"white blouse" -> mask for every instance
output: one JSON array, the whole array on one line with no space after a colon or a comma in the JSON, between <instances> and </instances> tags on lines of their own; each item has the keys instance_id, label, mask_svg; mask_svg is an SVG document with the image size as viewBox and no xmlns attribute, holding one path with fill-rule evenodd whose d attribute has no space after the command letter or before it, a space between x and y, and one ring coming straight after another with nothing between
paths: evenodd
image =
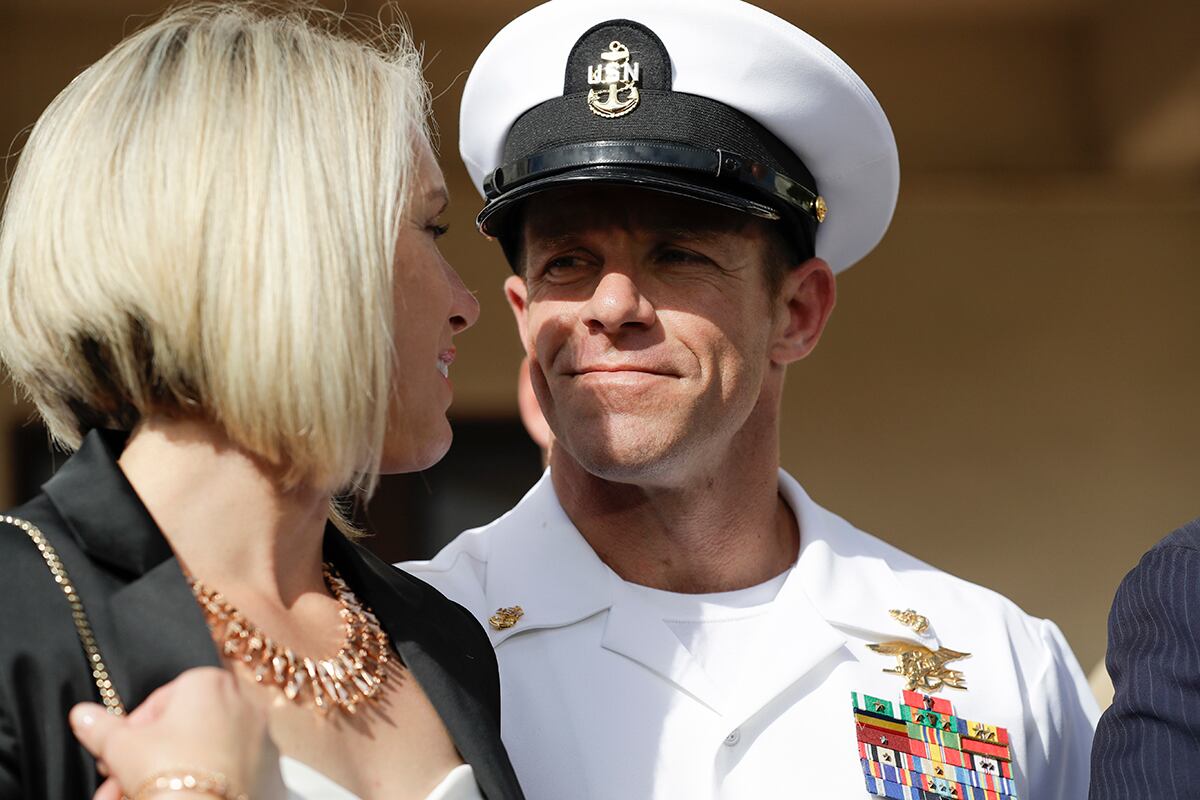
<instances>
[{"instance_id":1,"label":"white blouse","mask_svg":"<svg viewBox=\"0 0 1200 800\"><path fill-rule=\"evenodd\" d=\"M280 763L284 783L288 791L288 800L360 800L357 796L318 771L299 761L283 756ZM450 771L439 785L427 796L426 800L483 800L470 765L462 764Z\"/></svg>"}]
</instances>

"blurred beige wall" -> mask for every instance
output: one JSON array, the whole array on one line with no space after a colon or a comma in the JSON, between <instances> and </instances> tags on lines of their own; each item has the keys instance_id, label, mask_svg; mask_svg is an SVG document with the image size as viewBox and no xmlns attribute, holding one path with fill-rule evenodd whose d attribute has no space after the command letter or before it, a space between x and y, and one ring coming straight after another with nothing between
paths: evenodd
<instances>
[{"instance_id":1,"label":"blurred beige wall","mask_svg":"<svg viewBox=\"0 0 1200 800\"><path fill-rule=\"evenodd\" d=\"M1106 612L1119 579L1154 541L1200 511L1200 372L1200 322L1195 311L1200 279L1200 5L1152 0L1135 6L1089 0L906 0L849 0L826 5L775 0L764 5L807 29L840 53L872 86L895 126L902 164L901 199L892 230L876 252L841 278L839 307L820 349L789 376L783 458L816 498L870 531L949 571L998 589L1031 612L1057 620L1088 671L1104 653ZM445 251L480 297L484 320L462 339L456 372L456 414L466 417L515 413L514 379L520 352L499 286L507 271L498 251L471 230L479 200L456 157L457 109L464 73L489 37L529 2L417 0L404 5L429 57L445 168L455 201ZM92 61L160 4L135 0L7 0L0 7L0 139L10 141L75 73ZM15 414L8 389L0 392L0 426ZM0 459L0 503L5 502L10 464ZM371 11L377 4L356 1L351 9Z\"/></svg>"}]
</instances>

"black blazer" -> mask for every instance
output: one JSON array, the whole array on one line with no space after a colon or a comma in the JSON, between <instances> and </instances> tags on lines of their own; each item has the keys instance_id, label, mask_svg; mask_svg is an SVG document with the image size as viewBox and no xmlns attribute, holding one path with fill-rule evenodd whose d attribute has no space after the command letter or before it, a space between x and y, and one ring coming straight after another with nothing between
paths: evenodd
<instances>
[{"instance_id":1,"label":"black blazer","mask_svg":"<svg viewBox=\"0 0 1200 800\"><path fill-rule=\"evenodd\" d=\"M120 697L131 710L156 688L195 666L220 666L217 650L173 552L116 463L125 441L124 434L93 432L33 501L9 513L37 525L57 551L76 586ZM69 709L80 700L100 701L65 598L28 535L0 522L0 800L64 800L90 797L100 783L92 758L75 740L66 721ZM374 610L400 656L436 708L464 760L471 765L487 800L520 800L523 796L500 737L499 682L494 652L481 626L463 609L421 581L386 564L330 527L325 534L325 553L362 601ZM214 519L214 525L237 523Z\"/></svg>"},{"instance_id":2,"label":"black blazer","mask_svg":"<svg viewBox=\"0 0 1200 800\"><path fill-rule=\"evenodd\" d=\"M1147 798L1192 798L1200 795L1200 518L1169 535L1148 552L1120 584L1109 619L1109 641L1106 663L1115 687L1114 704L1102 715L1093 744L1090 800L1143 800Z\"/></svg>"}]
</instances>

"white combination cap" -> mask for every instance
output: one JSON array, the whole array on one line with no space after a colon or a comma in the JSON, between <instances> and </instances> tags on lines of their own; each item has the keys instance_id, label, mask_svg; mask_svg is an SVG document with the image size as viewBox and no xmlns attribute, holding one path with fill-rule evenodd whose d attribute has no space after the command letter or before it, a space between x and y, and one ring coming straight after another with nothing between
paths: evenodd
<instances>
[{"instance_id":1,"label":"white combination cap","mask_svg":"<svg viewBox=\"0 0 1200 800\"><path fill-rule=\"evenodd\" d=\"M504 239L513 210L534 193L589 181L632 185L707 201L778 222L795 241L840 273L874 249L891 221L898 193L899 169L895 140L885 113L865 83L831 50L792 24L741 0L551 0L510 22L484 49L466 81L461 110L460 151L475 184L487 202L478 219L482 232Z\"/></svg>"}]
</instances>

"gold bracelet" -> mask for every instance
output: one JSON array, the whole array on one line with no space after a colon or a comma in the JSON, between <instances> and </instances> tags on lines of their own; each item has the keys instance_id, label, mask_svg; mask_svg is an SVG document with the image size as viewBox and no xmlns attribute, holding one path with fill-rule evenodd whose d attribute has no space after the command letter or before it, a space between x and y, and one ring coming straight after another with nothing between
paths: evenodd
<instances>
[{"instance_id":1,"label":"gold bracelet","mask_svg":"<svg viewBox=\"0 0 1200 800\"><path fill-rule=\"evenodd\" d=\"M246 795L232 791L224 775L191 769L186 770L180 769L156 774L144 781L132 796L132 800L149 800L160 793L185 791L210 795L221 800L249 800Z\"/></svg>"}]
</instances>

